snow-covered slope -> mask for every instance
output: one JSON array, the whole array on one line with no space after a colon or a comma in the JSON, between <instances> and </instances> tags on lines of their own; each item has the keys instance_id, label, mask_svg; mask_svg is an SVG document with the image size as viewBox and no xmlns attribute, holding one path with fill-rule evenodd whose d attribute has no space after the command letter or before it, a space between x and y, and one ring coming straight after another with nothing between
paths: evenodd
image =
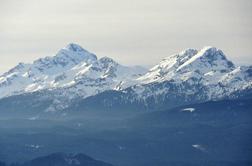
<instances>
[{"instance_id":1,"label":"snow-covered slope","mask_svg":"<svg viewBox=\"0 0 252 166\"><path fill-rule=\"evenodd\" d=\"M206 47L199 51L192 49L188 49L178 54L173 55L163 60L157 65L152 68L149 72L138 79L141 83L145 83L146 84L154 82L160 82L170 80L175 80L180 82L185 81L191 78L202 78L206 79L206 84L212 83L217 81L225 74L223 73L228 73L234 70L235 66L232 62L227 59L222 51L214 47Z\"/></svg>"},{"instance_id":2,"label":"snow-covered slope","mask_svg":"<svg viewBox=\"0 0 252 166\"><path fill-rule=\"evenodd\" d=\"M25 64L21 63L9 71L0 76L0 98L13 95L27 93L44 90L59 90L66 95L73 96L77 95L82 97L86 97L108 89L118 89L127 86L132 81L145 71L144 69L131 67L122 66L110 58L104 57L99 59L93 54L84 49L80 46L76 44L69 44L58 52L55 56L42 58L35 61L31 64Z\"/></svg>"},{"instance_id":3,"label":"snow-covered slope","mask_svg":"<svg viewBox=\"0 0 252 166\"><path fill-rule=\"evenodd\" d=\"M160 110L178 106L201 102L234 98L238 98L244 94L247 96L252 96L251 92L252 86L252 66L244 67L236 66L230 61L229 61L221 50L214 47L205 47L200 50L192 49L188 49L178 54L173 55L166 58L152 68L145 74L137 79L137 83L121 91L121 93L117 92L104 92L93 97L90 97L80 102L81 107L87 109L124 109L128 110L132 109L141 110Z\"/></svg>"},{"instance_id":4,"label":"snow-covered slope","mask_svg":"<svg viewBox=\"0 0 252 166\"><path fill-rule=\"evenodd\" d=\"M170 90L170 87L165 86L155 89L156 90L150 93L148 89L154 84L170 83L173 85L177 85L177 93L182 93L187 94L196 93L195 89L190 89L195 85L205 89L202 93L206 96L208 100L217 99L222 97L227 96L235 91L239 91L248 88L252 88L252 80L251 67L244 67L236 66L230 61L229 61L221 50L214 47L205 47L198 51L194 49L188 49L178 54L173 55L163 60L158 64L151 69L144 75L138 78L139 84L134 88L136 92L141 98L151 96L158 96L161 94L168 94ZM186 83L187 87L183 87Z\"/></svg>"},{"instance_id":5,"label":"snow-covered slope","mask_svg":"<svg viewBox=\"0 0 252 166\"><path fill-rule=\"evenodd\" d=\"M142 68L122 66L110 58L106 57L98 59L94 54L90 53L79 46L75 44L70 44L62 49L53 57L47 57L36 61L32 64L20 64L6 73L0 76L0 98L17 94L28 94L32 92L38 92L35 96L51 103L45 111L52 111L65 109L73 103L78 107L89 109L96 107L104 110L106 106L110 109L147 109L154 110L201 102L231 98L237 98L243 94L250 95L252 87L252 66L236 66L230 61L229 61L221 50L214 47L205 47L201 50L191 49L187 49L177 54L172 55L164 59L147 72Z\"/></svg>"},{"instance_id":6,"label":"snow-covered slope","mask_svg":"<svg viewBox=\"0 0 252 166\"><path fill-rule=\"evenodd\" d=\"M195 49L188 49L184 51L183 51L178 54L175 54L168 57L164 59L158 64L151 68L148 73L147 73L141 77L138 78L138 81L140 81L140 83L144 83L146 84L154 82L160 82L171 79L174 77L176 69L178 68L192 57L198 53L199 52Z\"/></svg>"}]
</instances>

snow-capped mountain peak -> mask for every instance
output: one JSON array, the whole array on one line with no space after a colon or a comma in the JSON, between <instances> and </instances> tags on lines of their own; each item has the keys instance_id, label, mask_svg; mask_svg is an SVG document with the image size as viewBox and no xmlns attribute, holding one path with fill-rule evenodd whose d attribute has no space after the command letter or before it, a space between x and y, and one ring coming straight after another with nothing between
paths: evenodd
<instances>
[{"instance_id":1,"label":"snow-capped mountain peak","mask_svg":"<svg viewBox=\"0 0 252 166\"><path fill-rule=\"evenodd\" d=\"M36 60L31 64L27 64L21 63L1 76L0 77L0 98L12 95L38 91L41 90L49 90L67 88L63 92L73 96L76 94L83 97L89 96L105 90L112 89L118 84L127 80L135 79L135 75L141 74L143 73L132 68L120 65L111 58L105 57L97 59L96 55L87 51L77 44L71 43L57 52L55 56L42 58Z\"/></svg>"},{"instance_id":2,"label":"snow-capped mountain peak","mask_svg":"<svg viewBox=\"0 0 252 166\"><path fill-rule=\"evenodd\" d=\"M86 61L87 63L91 63L97 60L97 56L95 54L91 53L84 49L80 46L77 44L76 44L70 43L72 44L68 44L67 46L60 50L58 52L54 58L55 58L55 61L61 61L59 60L65 61L63 60L70 62L79 63L81 61Z\"/></svg>"},{"instance_id":3,"label":"snow-capped mountain peak","mask_svg":"<svg viewBox=\"0 0 252 166\"><path fill-rule=\"evenodd\" d=\"M208 46L209 47L205 47L198 52L195 56L193 56L187 61L183 64L177 68L177 71L187 67L191 67L195 69L206 70L210 68L212 70L220 70L231 69L235 68L235 66L231 61L227 60L226 56L224 54L221 50L214 47Z\"/></svg>"},{"instance_id":4,"label":"snow-capped mountain peak","mask_svg":"<svg viewBox=\"0 0 252 166\"><path fill-rule=\"evenodd\" d=\"M195 78L199 79L205 76L220 76L220 73L227 73L233 70L236 66L230 61L229 61L221 50L214 47L208 46L200 50L192 49L187 49L183 51L178 54L175 54L164 59L158 64L151 69L147 74L137 79L141 82L145 84L158 81L159 82L170 80L184 81L190 78Z\"/></svg>"},{"instance_id":5,"label":"snow-capped mountain peak","mask_svg":"<svg viewBox=\"0 0 252 166\"><path fill-rule=\"evenodd\" d=\"M65 48L65 49L75 52L89 52L87 50L83 49L80 45L73 43L69 43Z\"/></svg>"},{"instance_id":6,"label":"snow-capped mountain peak","mask_svg":"<svg viewBox=\"0 0 252 166\"><path fill-rule=\"evenodd\" d=\"M66 71L83 62L88 63L86 64L91 64L97 61L97 57L94 54L87 51L80 46L72 43L59 50L55 56L42 58L39 59L34 61L32 65L30 70L32 73L36 73L47 74L51 75Z\"/></svg>"},{"instance_id":7,"label":"snow-capped mountain peak","mask_svg":"<svg viewBox=\"0 0 252 166\"><path fill-rule=\"evenodd\" d=\"M86 59L97 60L97 58L95 54L91 53L83 48L79 45L77 44L72 43L68 44L65 48L61 49L57 55L55 56L60 56L61 50L63 54L66 53L68 53L68 57L69 56L72 58L76 58L81 57L79 58Z\"/></svg>"}]
</instances>

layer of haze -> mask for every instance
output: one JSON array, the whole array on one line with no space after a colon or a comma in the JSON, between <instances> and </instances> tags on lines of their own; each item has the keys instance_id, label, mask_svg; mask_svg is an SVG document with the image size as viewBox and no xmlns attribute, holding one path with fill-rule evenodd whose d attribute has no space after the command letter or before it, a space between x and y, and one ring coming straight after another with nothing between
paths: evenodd
<instances>
[{"instance_id":1,"label":"layer of haze","mask_svg":"<svg viewBox=\"0 0 252 166\"><path fill-rule=\"evenodd\" d=\"M239 64L251 64L252 60L252 0L140 0L0 0L0 73L4 72L15 65L19 62L31 62L39 57L50 56L56 53L56 51L71 42L75 42L81 45L86 49L98 55L98 57L105 56L111 57L123 64L130 65L153 65L165 57L189 47L198 48L208 45L215 46L222 49L230 59Z\"/></svg>"}]
</instances>

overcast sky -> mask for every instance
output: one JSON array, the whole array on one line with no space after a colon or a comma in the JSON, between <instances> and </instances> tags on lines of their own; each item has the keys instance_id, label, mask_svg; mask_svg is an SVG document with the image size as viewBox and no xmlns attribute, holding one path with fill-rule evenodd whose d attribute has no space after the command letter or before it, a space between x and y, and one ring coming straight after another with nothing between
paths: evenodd
<instances>
[{"instance_id":1,"label":"overcast sky","mask_svg":"<svg viewBox=\"0 0 252 166\"><path fill-rule=\"evenodd\" d=\"M31 62L39 57L50 56L54 55L59 49L71 42L78 43L86 49L94 53L99 57L108 56L123 64L130 65L152 65L158 62L163 58L189 47L198 48L209 45L218 47L222 49L230 59L239 64L252 64L252 0L0 0L0 73L5 71L17 64L19 62Z\"/></svg>"}]
</instances>

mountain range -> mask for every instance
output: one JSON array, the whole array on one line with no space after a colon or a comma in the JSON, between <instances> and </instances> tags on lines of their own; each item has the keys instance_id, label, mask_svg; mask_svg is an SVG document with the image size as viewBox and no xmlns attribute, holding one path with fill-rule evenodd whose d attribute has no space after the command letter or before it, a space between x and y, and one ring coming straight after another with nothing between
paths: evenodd
<instances>
[{"instance_id":1,"label":"mountain range","mask_svg":"<svg viewBox=\"0 0 252 166\"><path fill-rule=\"evenodd\" d=\"M41 110L44 112L53 112L61 110L160 110L190 104L216 100L242 98L252 95L252 66L237 66L227 58L225 54L220 49L213 47L205 47L200 50L190 48L161 60L158 64L148 70L142 67L130 67L122 65L107 57L99 58L94 54L89 52L78 45L71 43L64 48L60 49L55 56L42 58L37 60L30 64L19 63L18 65L0 76L0 110L12 109L31 109Z\"/></svg>"}]
</instances>

